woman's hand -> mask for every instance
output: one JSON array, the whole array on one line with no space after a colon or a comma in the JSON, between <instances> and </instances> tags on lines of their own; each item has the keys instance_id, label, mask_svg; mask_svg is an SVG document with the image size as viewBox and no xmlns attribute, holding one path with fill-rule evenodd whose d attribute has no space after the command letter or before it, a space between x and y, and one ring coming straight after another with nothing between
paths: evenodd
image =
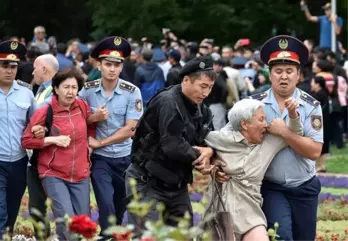
<instances>
[{"instance_id":1,"label":"woman's hand","mask_svg":"<svg viewBox=\"0 0 348 241\"><path fill-rule=\"evenodd\" d=\"M55 145L59 146L60 147L65 147L69 146L71 140L70 136L62 135L55 137L51 137L54 138Z\"/></svg>"}]
</instances>

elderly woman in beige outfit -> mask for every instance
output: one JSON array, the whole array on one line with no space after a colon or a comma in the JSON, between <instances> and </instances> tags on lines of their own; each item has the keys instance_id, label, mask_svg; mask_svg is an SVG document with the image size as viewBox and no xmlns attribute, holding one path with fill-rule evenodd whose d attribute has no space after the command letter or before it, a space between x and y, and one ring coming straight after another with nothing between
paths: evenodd
<instances>
[{"instance_id":1,"label":"elderly woman in beige outfit","mask_svg":"<svg viewBox=\"0 0 348 241\"><path fill-rule=\"evenodd\" d=\"M232 178L227 182L222 184L222 196L227 210L231 213L234 231L237 240L250 241L269 241L266 229L267 225L266 218L261 209L262 199L260 192L261 183L268 166L275 155L287 145L282 137L291 131L302 134L303 130L297 110L298 106L294 98L288 98L285 103L290 118L287 127L283 119L274 119L271 124L267 126L265 114L263 108L264 104L258 100L250 99L244 99L236 103L230 111L228 115L229 122L224 128L219 131L211 131L206 138L206 143L216 151L217 157L227 164L222 168L224 172ZM213 201L217 202L217 197L209 197L209 201ZM210 184L209 189L214 188ZM208 190L207 195L211 194Z\"/></svg>"}]
</instances>

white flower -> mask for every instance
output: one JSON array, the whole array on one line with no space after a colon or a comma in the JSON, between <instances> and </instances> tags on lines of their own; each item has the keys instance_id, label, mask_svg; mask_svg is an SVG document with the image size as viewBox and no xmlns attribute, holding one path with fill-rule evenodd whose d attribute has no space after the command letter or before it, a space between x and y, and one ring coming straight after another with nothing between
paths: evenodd
<instances>
[{"instance_id":1,"label":"white flower","mask_svg":"<svg viewBox=\"0 0 348 241\"><path fill-rule=\"evenodd\" d=\"M27 238L26 239L25 235L14 235L16 236L12 237L12 241L36 241L35 237Z\"/></svg>"}]
</instances>

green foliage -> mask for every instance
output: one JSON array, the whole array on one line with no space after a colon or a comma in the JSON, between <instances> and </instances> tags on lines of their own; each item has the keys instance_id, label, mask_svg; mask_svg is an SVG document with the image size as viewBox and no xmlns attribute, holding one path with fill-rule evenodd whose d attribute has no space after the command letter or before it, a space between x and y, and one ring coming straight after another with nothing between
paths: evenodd
<instances>
[{"instance_id":1,"label":"green foliage","mask_svg":"<svg viewBox=\"0 0 348 241\"><path fill-rule=\"evenodd\" d=\"M118 0L88 0L89 8L93 9L93 26L106 34L117 34L132 37L136 39L146 36L153 40L157 41L162 38L161 28L170 28L178 35L190 40L200 40L207 37L214 38L217 43L228 43L232 44L241 37L248 37L261 42L270 37L272 25L276 24L281 28L285 27L290 29L299 27L298 21L305 21L303 15L298 6L294 7L282 1L263 0L263 1L246 0L242 1L236 0L188 0L184 1L180 0L130 0L126 1ZM284 26L280 26L279 23L284 23Z\"/></svg>"},{"instance_id":2,"label":"green foliage","mask_svg":"<svg viewBox=\"0 0 348 241\"><path fill-rule=\"evenodd\" d=\"M127 205L128 212L135 214L138 218L137 221L139 225L144 224L145 229L142 234L143 239L145 237L152 237L159 241L165 241L170 240L174 241L191 240L198 236L198 235L202 235L202 241L209 240L209 235L202 230L200 225L194 227L190 227L191 217L187 212L183 218L174 218L178 223L177 227L172 227L165 225L164 220L164 214L165 208L164 204L160 203L157 204L156 208L159 214L159 221L145 221L144 219L147 214L151 209L154 203L153 201L147 202L141 202L141 195L137 193L136 188L136 181L133 179L130 180L130 185L133 197L132 201ZM195 207L202 210L203 207Z\"/></svg>"}]
</instances>

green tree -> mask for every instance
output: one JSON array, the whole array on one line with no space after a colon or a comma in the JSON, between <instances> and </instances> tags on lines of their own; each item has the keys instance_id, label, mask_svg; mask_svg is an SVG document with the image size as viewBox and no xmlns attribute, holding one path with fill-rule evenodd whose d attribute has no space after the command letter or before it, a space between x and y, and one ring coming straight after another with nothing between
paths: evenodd
<instances>
[{"instance_id":1,"label":"green tree","mask_svg":"<svg viewBox=\"0 0 348 241\"><path fill-rule=\"evenodd\" d=\"M120 0L90 0L89 5L93 11L93 26L101 30L104 34L109 35L113 34L126 36L139 39L145 36L149 38L158 40L161 36L161 28L167 26L176 26L183 23L182 21L177 21L179 10L175 1L171 0L145 0L147 1L139 0L130 0L126 1Z\"/></svg>"},{"instance_id":2,"label":"green tree","mask_svg":"<svg viewBox=\"0 0 348 241\"><path fill-rule=\"evenodd\" d=\"M130 0L126 1L118 0L89 0L89 5L93 10L93 26L105 35L116 34L132 37L137 39L146 36L153 40L158 41L162 37L161 30L164 27L172 29L179 37L184 37L185 39L198 41L206 37L215 39L217 43L234 43L239 37L247 37L261 42L270 37L272 25L279 23L283 23L290 29L296 28L296 23L301 13L299 10L288 4L284 0L280 1L266 0L261 1L249 0L153 0L140 1L142 0Z\"/></svg>"}]
</instances>

